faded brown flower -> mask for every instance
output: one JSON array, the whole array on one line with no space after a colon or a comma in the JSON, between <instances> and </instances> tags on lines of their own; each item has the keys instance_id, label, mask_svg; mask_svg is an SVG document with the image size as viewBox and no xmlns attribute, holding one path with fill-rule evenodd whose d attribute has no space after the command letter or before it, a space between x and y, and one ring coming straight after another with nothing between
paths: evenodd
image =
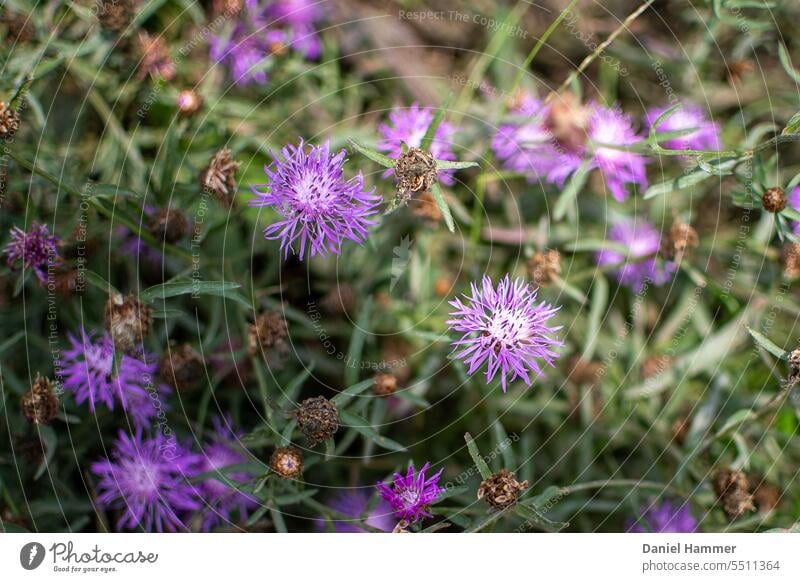
<instances>
[{"instance_id":1,"label":"faded brown flower","mask_svg":"<svg viewBox=\"0 0 800 582\"><path fill-rule=\"evenodd\" d=\"M40 376L37 372L37 375L30 390L23 395L21 401L21 406L23 414L31 423L38 425L47 425L57 416L59 407L59 402L57 394L55 392L53 382L47 378Z\"/></svg>"},{"instance_id":2,"label":"faded brown flower","mask_svg":"<svg viewBox=\"0 0 800 582\"><path fill-rule=\"evenodd\" d=\"M110 334L117 349L127 353L135 352L141 345L151 328L153 319L152 309L141 301L136 296L129 294L126 298L118 294L109 298L105 308L106 327Z\"/></svg>"},{"instance_id":3,"label":"faded brown flower","mask_svg":"<svg viewBox=\"0 0 800 582\"><path fill-rule=\"evenodd\" d=\"M527 266L528 277L539 287L545 287L557 279L562 272L560 258L560 254L557 250L551 249L549 250L536 252L528 261Z\"/></svg>"},{"instance_id":4,"label":"faded brown flower","mask_svg":"<svg viewBox=\"0 0 800 582\"><path fill-rule=\"evenodd\" d=\"M730 519L734 519L744 514L745 512L754 510L753 498L749 490L749 483L747 475L745 473L728 469L721 469L714 475L713 486L714 490L721 505L726 514Z\"/></svg>"},{"instance_id":5,"label":"faded brown flower","mask_svg":"<svg viewBox=\"0 0 800 582\"><path fill-rule=\"evenodd\" d=\"M269 465L272 470L280 476L287 479L296 479L301 475L303 468L303 456L300 450L291 446L277 447L273 452L271 456Z\"/></svg>"},{"instance_id":6,"label":"faded brown flower","mask_svg":"<svg viewBox=\"0 0 800 582\"><path fill-rule=\"evenodd\" d=\"M322 396L317 396L303 401L295 412L298 427L312 446L332 438L339 428L339 414L338 409L334 403Z\"/></svg>"},{"instance_id":7,"label":"faded brown flower","mask_svg":"<svg viewBox=\"0 0 800 582\"><path fill-rule=\"evenodd\" d=\"M232 159L231 154L231 150L227 148L223 148L212 157L206 167L200 174L200 182L201 186L204 190L212 193L217 199L222 204L229 207L233 205L235 201L235 195L236 186L235 175L241 165Z\"/></svg>"},{"instance_id":8,"label":"faded brown flower","mask_svg":"<svg viewBox=\"0 0 800 582\"><path fill-rule=\"evenodd\" d=\"M496 509L501 510L515 504L519 496L528 486L528 481L519 482L514 478L514 474L504 469L503 469L482 481L477 492L477 498L484 501Z\"/></svg>"},{"instance_id":9,"label":"faded brown flower","mask_svg":"<svg viewBox=\"0 0 800 582\"><path fill-rule=\"evenodd\" d=\"M422 149L411 147L397 159L395 166L395 173L397 180L396 188L397 196L396 205L404 205L410 200L413 194L427 191L438 181L438 171L435 160L431 153Z\"/></svg>"},{"instance_id":10,"label":"faded brown flower","mask_svg":"<svg viewBox=\"0 0 800 582\"><path fill-rule=\"evenodd\" d=\"M187 342L178 346L174 346L165 351L161 359L160 374L163 380L179 391L189 390L200 385L205 376L205 369L203 357Z\"/></svg>"}]
</instances>

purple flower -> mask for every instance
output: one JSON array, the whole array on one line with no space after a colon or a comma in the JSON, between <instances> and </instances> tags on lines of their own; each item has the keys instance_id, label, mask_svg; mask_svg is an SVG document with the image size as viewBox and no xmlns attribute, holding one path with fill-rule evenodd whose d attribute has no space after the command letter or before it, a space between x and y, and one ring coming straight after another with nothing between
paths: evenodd
<instances>
[{"instance_id":1,"label":"purple flower","mask_svg":"<svg viewBox=\"0 0 800 582\"><path fill-rule=\"evenodd\" d=\"M222 481L234 483L244 483L251 479L251 475L246 471L222 472L223 468L245 463L247 459L238 442L240 435L234 433L229 429L230 421L226 419L224 425L222 419L214 418L212 422L215 432L213 439L202 449L197 470L199 474L215 472L219 478L211 477L203 481L200 486L200 492L205 505L202 526L203 531L209 531L220 522L230 523L232 513L236 512L241 520L246 520L249 510L258 505L258 500Z\"/></svg>"},{"instance_id":2,"label":"purple flower","mask_svg":"<svg viewBox=\"0 0 800 582\"><path fill-rule=\"evenodd\" d=\"M789 194L787 198L788 204L793 210L800 212L800 185L792 189ZM800 236L800 221L792 221L792 226L794 234Z\"/></svg>"},{"instance_id":3,"label":"purple flower","mask_svg":"<svg viewBox=\"0 0 800 582\"><path fill-rule=\"evenodd\" d=\"M650 223L643 220L625 219L615 224L610 230L609 239L628 249L626 256L617 250L603 249L596 254L596 262L601 267L611 265L617 266L614 271L620 284L625 285L638 294L648 284L661 285L670 280L672 273L676 270L673 262L666 262L660 267L655 256L661 246L661 235Z\"/></svg>"},{"instance_id":4,"label":"purple flower","mask_svg":"<svg viewBox=\"0 0 800 582\"><path fill-rule=\"evenodd\" d=\"M151 354L143 354L141 359L125 354L117 354L120 359L116 375L114 375L114 347L110 335L106 332L96 339L82 330L80 339L68 334L71 348L65 351L61 372L64 378L64 389L73 393L78 404L88 401L90 411L94 412L99 403L112 411L117 403L129 414L137 427L146 426L153 417L168 409L163 401L170 389L158 381L156 357Z\"/></svg>"},{"instance_id":5,"label":"purple flower","mask_svg":"<svg viewBox=\"0 0 800 582\"><path fill-rule=\"evenodd\" d=\"M316 59L321 51L321 45L314 25L321 15L317 3L311 0L275 0L267 2L247 0L231 31L212 37L210 44L210 56L216 62L227 66L235 83L242 85L253 83L264 84L268 81L267 72L272 56L289 48L302 54L305 58Z\"/></svg>"},{"instance_id":6,"label":"purple flower","mask_svg":"<svg viewBox=\"0 0 800 582\"><path fill-rule=\"evenodd\" d=\"M664 141L662 145L666 148L674 150L719 150L721 142L719 125L707 118L705 110L697 105L690 103L684 103L657 126L657 133L666 132L673 132L694 129L691 133ZM647 126L651 127L669 107L660 107L650 110L646 117Z\"/></svg>"},{"instance_id":7,"label":"purple flower","mask_svg":"<svg viewBox=\"0 0 800 582\"><path fill-rule=\"evenodd\" d=\"M414 523L425 517L433 517L428 508L445 490L437 485L443 469L441 469L428 479L425 474L431 464L427 463L416 473L413 463L411 463L405 476L395 472L393 484L390 486L382 482L377 483L376 487L381 497L389 503L398 519L406 520L410 523Z\"/></svg>"},{"instance_id":8,"label":"purple flower","mask_svg":"<svg viewBox=\"0 0 800 582\"><path fill-rule=\"evenodd\" d=\"M507 383L521 377L527 385L531 386L534 379L543 373L539 359L552 367L558 355L552 348L563 345L553 334L561 327L549 327L546 322L559 310L543 302L536 304L537 290L519 278L512 281L507 274L495 288L491 279L486 275L480 284L471 283L471 294L449 302L456 309L450 314L453 318L447 321L451 330L462 333L462 337L453 343L455 356L469 364L468 374L472 375L486 362L486 378L488 383L500 372L503 391L506 391ZM534 372L533 379L529 373Z\"/></svg>"},{"instance_id":9,"label":"purple flower","mask_svg":"<svg viewBox=\"0 0 800 582\"><path fill-rule=\"evenodd\" d=\"M641 515L639 521L629 520L626 528L628 533L695 533L697 528L697 520L692 516L689 505L685 502L679 506L674 506L668 501L664 501L659 505L652 504L641 507Z\"/></svg>"},{"instance_id":10,"label":"purple flower","mask_svg":"<svg viewBox=\"0 0 800 582\"><path fill-rule=\"evenodd\" d=\"M264 168L269 183L250 187L258 198L251 201L251 206L270 206L281 215L281 219L264 230L265 238L280 241L285 257L291 251L303 258L310 246L310 256L340 253L342 244L346 239L361 244L366 240L369 227L378 223L368 218L377 213L380 197L365 189L362 173L348 180L342 176L346 153L344 149L333 155L328 144L307 148L301 139L299 146L288 145L282 149L282 159L273 153L274 163Z\"/></svg>"},{"instance_id":11,"label":"purple flower","mask_svg":"<svg viewBox=\"0 0 800 582\"><path fill-rule=\"evenodd\" d=\"M329 506L340 513L352 518L352 520L336 520L332 522L336 533L362 533L366 531L361 526L362 522L373 528L386 532L392 531L395 525L392 507L382 498L364 515L368 510L372 497L369 492L362 490L348 490L337 493L329 502ZM318 529L322 530L325 522L320 518L317 522Z\"/></svg>"},{"instance_id":12,"label":"purple flower","mask_svg":"<svg viewBox=\"0 0 800 582\"><path fill-rule=\"evenodd\" d=\"M58 254L58 247L60 240L57 236L50 234L48 227L44 224L33 222L28 233L17 227L13 227L10 232L11 240L6 246L4 252L7 257L7 264L13 268L16 262L21 261L23 269L30 268L42 284L47 282L48 265L58 266L61 260Z\"/></svg>"},{"instance_id":13,"label":"purple flower","mask_svg":"<svg viewBox=\"0 0 800 582\"><path fill-rule=\"evenodd\" d=\"M141 528L147 532L187 530L186 521L188 513L200 509L195 490L186 478L195 472L196 458L178 444L163 437L159 431L153 439L144 439L139 428L132 437L121 430L110 457L91 464L91 471L100 478L97 487L97 502L104 509L114 509L124 511L116 525L117 530Z\"/></svg>"},{"instance_id":14,"label":"purple flower","mask_svg":"<svg viewBox=\"0 0 800 582\"><path fill-rule=\"evenodd\" d=\"M642 188L647 188L646 166L647 158L639 154L601 145L595 145L590 166L600 170L615 200L621 202L628 198L627 185L635 184ZM595 105L589 121L588 137L595 144L603 144L622 147L636 145L643 139L635 132L631 118L617 109L610 109Z\"/></svg>"},{"instance_id":15,"label":"purple flower","mask_svg":"<svg viewBox=\"0 0 800 582\"><path fill-rule=\"evenodd\" d=\"M409 108L395 108L389 114L389 123L379 124L378 130L382 138L377 148L396 160L403 154L402 146L403 142L409 147L420 147L424 136L433 120L435 113L432 108L422 108L415 102ZM452 124L443 121L437 128L429 150L435 160L455 161L456 157L453 151L453 137L456 131ZM450 170L439 171L439 177L442 182L449 185L455 184L454 171ZM394 170L390 169L385 172L387 176L392 174Z\"/></svg>"}]
</instances>

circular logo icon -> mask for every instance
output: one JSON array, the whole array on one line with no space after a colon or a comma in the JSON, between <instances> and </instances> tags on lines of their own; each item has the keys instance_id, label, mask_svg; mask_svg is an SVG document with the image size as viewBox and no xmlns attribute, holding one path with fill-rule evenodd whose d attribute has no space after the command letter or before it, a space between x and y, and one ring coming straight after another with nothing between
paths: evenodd
<instances>
[{"instance_id":1,"label":"circular logo icon","mask_svg":"<svg viewBox=\"0 0 800 582\"><path fill-rule=\"evenodd\" d=\"M20 562L23 568L27 570L33 570L40 566L45 557L45 549L43 545L37 542L30 542L23 546L20 552Z\"/></svg>"}]
</instances>

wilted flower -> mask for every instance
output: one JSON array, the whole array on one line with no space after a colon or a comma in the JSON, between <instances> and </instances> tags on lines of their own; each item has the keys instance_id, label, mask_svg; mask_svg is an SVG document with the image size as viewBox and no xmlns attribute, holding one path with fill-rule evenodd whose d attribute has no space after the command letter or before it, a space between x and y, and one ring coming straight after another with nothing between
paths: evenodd
<instances>
[{"instance_id":1,"label":"wilted flower","mask_svg":"<svg viewBox=\"0 0 800 582\"><path fill-rule=\"evenodd\" d=\"M13 137L19 128L20 122L20 118L18 112L14 109L13 109L4 102L0 100L0 139L7 139Z\"/></svg>"},{"instance_id":2,"label":"wilted flower","mask_svg":"<svg viewBox=\"0 0 800 582\"><path fill-rule=\"evenodd\" d=\"M395 393L397 389L397 377L390 373L382 373L376 375L374 379L373 392L376 396L386 397Z\"/></svg>"},{"instance_id":3,"label":"wilted flower","mask_svg":"<svg viewBox=\"0 0 800 582\"><path fill-rule=\"evenodd\" d=\"M154 78L161 78L169 82L175 75L176 69L175 64L170 55L169 51L169 47L163 36L153 36L144 31L139 31L138 37L138 46L140 54L140 60L138 68L138 74L139 78L143 78L149 75Z\"/></svg>"},{"instance_id":4,"label":"wilted flower","mask_svg":"<svg viewBox=\"0 0 800 582\"><path fill-rule=\"evenodd\" d=\"M686 503L676 506L666 500L659 504L652 504L641 508L641 514L639 521L629 520L626 532L633 533L695 533L697 528L697 521L692 515L688 504Z\"/></svg>"},{"instance_id":5,"label":"wilted flower","mask_svg":"<svg viewBox=\"0 0 800 582\"><path fill-rule=\"evenodd\" d=\"M421 148L422 140L436 114L432 108L423 108L414 102L410 107L393 109L389 114L389 122L378 125L378 130L382 138L377 145L378 149L386 153L390 158L399 159L403 153L403 143L410 148ZM456 157L453 151L453 137L456 131L452 124L443 121L438 126L431 144L428 150L435 160L455 161ZM455 183L453 170L444 170L438 173L442 183L450 185ZM390 168L384 175L389 175L394 171Z\"/></svg>"},{"instance_id":6,"label":"wilted flower","mask_svg":"<svg viewBox=\"0 0 800 582\"><path fill-rule=\"evenodd\" d=\"M33 222L28 233L17 227L13 227L10 232L11 240L6 246L4 252L7 257L7 264L13 268L19 260L23 269L30 268L41 283L46 284L48 265L58 266L61 261L58 251L58 246L62 243L57 236L50 234L48 227L44 224Z\"/></svg>"},{"instance_id":7,"label":"wilted flower","mask_svg":"<svg viewBox=\"0 0 800 582\"><path fill-rule=\"evenodd\" d=\"M281 219L264 230L266 239L281 240L281 249L287 257L290 251L303 259L308 248L312 257L318 254L324 256L329 252L339 255L343 241L348 240L361 244L366 240L369 227L378 223L368 218L376 213L381 198L374 194L374 189L366 192L361 172L347 181L342 174L346 155L344 148L333 156L328 143L321 146L311 146L306 153L305 143L301 140L299 146L288 145L282 149L282 157L273 154L275 161L264 169L269 183L250 187L257 198L251 201L251 206L270 206L281 215Z\"/></svg>"},{"instance_id":8,"label":"wilted flower","mask_svg":"<svg viewBox=\"0 0 800 582\"><path fill-rule=\"evenodd\" d=\"M612 265L616 267L614 271L619 282L637 293L642 291L646 284L661 285L668 281L676 268L673 262L665 262L663 267L659 265L655 255L661 247L661 235L650 223L640 219L625 219L612 226L608 238L629 250L626 255L615 249L604 249L598 252L596 256L597 264L602 267Z\"/></svg>"},{"instance_id":9,"label":"wilted flower","mask_svg":"<svg viewBox=\"0 0 800 582\"><path fill-rule=\"evenodd\" d=\"M748 511L755 510L753 499L750 489L750 483L747 475L743 472L730 469L720 469L713 475L713 489L727 516L732 520L739 517Z\"/></svg>"},{"instance_id":10,"label":"wilted flower","mask_svg":"<svg viewBox=\"0 0 800 582\"><path fill-rule=\"evenodd\" d=\"M298 428L310 442L312 446L321 442L333 438L339 427L339 412L337 406L331 401L322 396L317 396L303 401L295 412Z\"/></svg>"},{"instance_id":11,"label":"wilted flower","mask_svg":"<svg viewBox=\"0 0 800 582\"><path fill-rule=\"evenodd\" d=\"M152 325L153 317L152 309L132 293L124 297L120 294L113 294L106 303L105 310L106 328L109 332L117 349L129 353L138 352L142 347L144 337L148 335Z\"/></svg>"},{"instance_id":12,"label":"wilted flower","mask_svg":"<svg viewBox=\"0 0 800 582\"><path fill-rule=\"evenodd\" d=\"M132 20L135 14L136 8L134 0L96 0L96 17L102 28L114 32L119 32L126 28Z\"/></svg>"},{"instance_id":13,"label":"wilted flower","mask_svg":"<svg viewBox=\"0 0 800 582\"><path fill-rule=\"evenodd\" d=\"M198 474L212 473L216 475L203 481L200 486L200 492L204 503L202 527L206 532L219 523L230 523L232 514L236 513L240 519L245 520L249 510L259 504L255 498L235 488L233 484L242 484L251 479L252 475L244 471L231 472L222 470L228 467L245 463L247 459L237 442L240 435L231 432L229 419L214 418L212 422L214 430L213 439L202 448L199 455L200 459L197 468Z\"/></svg>"},{"instance_id":14,"label":"wilted flower","mask_svg":"<svg viewBox=\"0 0 800 582\"><path fill-rule=\"evenodd\" d=\"M141 359L127 355L120 355L116 373L114 369L114 347L110 336L106 333L96 338L82 331L80 339L68 334L71 348L65 351L62 373L64 378L63 389L73 393L78 404L88 401L90 411L94 412L99 403L112 411L118 403L130 415L137 426L144 426L160 412L158 408L166 409L166 405L161 402L168 392L168 388L162 384L156 384L157 360L154 355L144 354Z\"/></svg>"},{"instance_id":15,"label":"wilted flower","mask_svg":"<svg viewBox=\"0 0 800 582\"><path fill-rule=\"evenodd\" d=\"M509 382L521 377L528 386L532 385L534 379L543 373L539 360L551 366L559 355L552 349L563 344L552 335L561 327L549 327L546 322L559 310L543 302L536 304L537 291L521 279L511 280L507 274L495 288L491 279L485 275L481 283L471 283L471 295L449 301L455 309L447 322L451 330L464 334L453 344L456 357L465 361L469 366L467 373L473 375L485 362L487 382L491 381L499 371L504 392Z\"/></svg>"},{"instance_id":16,"label":"wilted flower","mask_svg":"<svg viewBox=\"0 0 800 582\"><path fill-rule=\"evenodd\" d=\"M288 353L289 347L287 340L289 336L287 324L283 314L277 310L269 310L259 315L256 319L255 323L248 326L248 347L250 355L255 355L262 351L266 353L275 352L282 354Z\"/></svg>"},{"instance_id":17,"label":"wilted flower","mask_svg":"<svg viewBox=\"0 0 800 582\"><path fill-rule=\"evenodd\" d=\"M187 530L186 521L188 513L202 508L196 496L196 489L186 479L196 472L197 457L191 454L176 443L169 441L158 431L154 438L146 439L139 428L132 436L120 431L111 457L91 464L91 470L99 479L97 486L97 502L103 509L115 509L124 512L116 525L117 530L141 528L146 532L155 532Z\"/></svg>"},{"instance_id":18,"label":"wilted flower","mask_svg":"<svg viewBox=\"0 0 800 582\"><path fill-rule=\"evenodd\" d=\"M170 244L174 244L181 240L187 233L189 229L189 221L184 213L174 208L162 208L154 213L150 219L148 226L149 232L158 239Z\"/></svg>"},{"instance_id":19,"label":"wilted flower","mask_svg":"<svg viewBox=\"0 0 800 582\"><path fill-rule=\"evenodd\" d=\"M554 249L550 249L545 251L538 251L532 255L527 264L527 272L530 279L539 287L544 287L555 281L561 274L561 268L560 253Z\"/></svg>"},{"instance_id":20,"label":"wilted flower","mask_svg":"<svg viewBox=\"0 0 800 582\"><path fill-rule=\"evenodd\" d=\"M425 474L431 464L427 463L417 473L412 462L405 476L398 473L394 473L394 480L391 486L381 482L375 484L382 498L390 504L397 518L412 523L416 522L425 517L432 517L429 508L445 490L437 485L443 469L428 478Z\"/></svg>"},{"instance_id":21,"label":"wilted flower","mask_svg":"<svg viewBox=\"0 0 800 582\"><path fill-rule=\"evenodd\" d=\"M367 513L372 497L369 492L362 490L349 490L337 493L328 503L330 508L353 519L345 520L336 519L332 521L336 533L362 533L367 531L360 526L362 522L371 527L386 532L391 532L395 525L392 508L381 498ZM318 529L322 529L324 521L317 519Z\"/></svg>"},{"instance_id":22,"label":"wilted flower","mask_svg":"<svg viewBox=\"0 0 800 582\"><path fill-rule=\"evenodd\" d=\"M664 148L675 150L718 150L721 142L719 125L707 118L706 111L701 107L692 103L684 103L660 123L656 129L657 133L679 132L694 129L691 133L666 140L661 144ZM648 127L652 127L659 117L667 111L669 107L659 107L649 111L646 116L646 123Z\"/></svg>"},{"instance_id":23,"label":"wilted flower","mask_svg":"<svg viewBox=\"0 0 800 582\"><path fill-rule=\"evenodd\" d=\"M521 482L517 481L514 474L505 469L499 471L480 483L477 493L477 498L484 501L496 509L501 510L514 505L524 490L528 488L528 480Z\"/></svg>"},{"instance_id":24,"label":"wilted flower","mask_svg":"<svg viewBox=\"0 0 800 582\"><path fill-rule=\"evenodd\" d=\"M226 147L216 152L209 161L207 165L200 173L200 183L203 190L211 192L217 199L221 203L227 206L231 206L235 200L235 192L236 188L235 175L241 165L231 158L231 150Z\"/></svg>"},{"instance_id":25,"label":"wilted flower","mask_svg":"<svg viewBox=\"0 0 800 582\"><path fill-rule=\"evenodd\" d=\"M38 372L30 390L23 395L21 401L21 408L24 416L31 422L38 425L47 425L57 416L58 412L59 402L58 397L55 392L53 382L47 378L40 376Z\"/></svg>"}]
</instances>

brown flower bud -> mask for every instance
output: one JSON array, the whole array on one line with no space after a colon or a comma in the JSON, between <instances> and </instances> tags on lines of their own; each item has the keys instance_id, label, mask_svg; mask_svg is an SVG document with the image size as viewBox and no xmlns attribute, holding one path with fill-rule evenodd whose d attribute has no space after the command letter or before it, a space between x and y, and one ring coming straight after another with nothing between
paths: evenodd
<instances>
[{"instance_id":1,"label":"brown flower bud","mask_svg":"<svg viewBox=\"0 0 800 582\"><path fill-rule=\"evenodd\" d=\"M287 479L296 479L301 475L303 468L303 457L300 450L291 446L286 446L282 447L277 447L273 452L271 456L269 465L272 470L280 476Z\"/></svg>"},{"instance_id":2,"label":"brown flower bud","mask_svg":"<svg viewBox=\"0 0 800 582\"><path fill-rule=\"evenodd\" d=\"M217 199L222 204L229 207L233 205L235 201L235 195L236 186L235 175L240 166L240 164L232 159L231 154L231 150L227 148L223 148L212 157L206 167L200 174L200 183L203 190L212 193Z\"/></svg>"},{"instance_id":3,"label":"brown flower bud","mask_svg":"<svg viewBox=\"0 0 800 582\"><path fill-rule=\"evenodd\" d=\"M124 352L131 353L137 351L151 327L153 318L152 309L132 294L124 298L118 294L111 297L106 304L105 311L106 327L110 334L117 349Z\"/></svg>"},{"instance_id":4,"label":"brown flower bud","mask_svg":"<svg viewBox=\"0 0 800 582\"><path fill-rule=\"evenodd\" d=\"M0 101L0 139L8 139L14 136L18 130L20 125L20 118L18 112L10 107L4 102Z\"/></svg>"},{"instance_id":5,"label":"brown flower bud","mask_svg":"<svg viewBox=\"0 0 800 582\"><path fill-rule=\"evenodd\" d=\"M168 243L173 244L179 241L185 236L189 229L189 223L185 215L176 209L164 208L157 211L151 218L148 226L149 230L155 237Z\"/></svg>"},{"instance_id":6,"label":"brown flower bud","mask_svg":"<svg viewBox=\"0 0 800 582\"><path fill-rule=\"evenodd\" d=\"M782 249L781 258L784 268L784 272L786 276L793 279L800 277L800 243L786 243Z\"/></svg>"},{"instance_id":7,"label":"brown flower bud","mask_svg":"<svg viewBox=\"0 0 800 582\"><path fill-rule=\"evenodd\" d=\"M699 237L697 231L690 225L684 222L680 218L676 218L672 225L669 234L662 240L661 251L662 256L667 260L673 261L680 258L699 246Z\"/></svg>"},{"instance_id":8,"label":"brown flower bud","mask_svg":"<svg viewBox=\"0 0 800 582\"><path fill-rule=\"evenodd\" d=\"M332 438L339 428L339 414L338 409L334 403L322 396L318 396L304 400L295 412L298 427L312 446Z\"/></svg>"},{"instance_id":9,"label":"brown flower bud","mask_svg":"<svg viewBox=\"0 0 800 582\"><path fill-rule=\"evenodd\" d=\"M373 393L377 396L385 397L394 394L397 389L397 378L392 374L386 373L382 373L375 376L373 388Z\"/></svg>"},{"instance_id":10,"label":"brown flower bud","mask_svg":"<svg viewBox=\"0 0 800 582\"><path fill-rule=\"evenodd\" d=\"M749 510L754 511L753 498L749 490L749 482L747 476L743 472L726 469L720 469L715 475L713 481L713 488L725 512L730 519L734 519L742 515Z\"/></svg>"},{"instance_id":11,"label":"brown flower bud","mask_svg":"<svg viewBox=\"0 0 800 582\"><path fill-rule=\"evenodd\" d=\"M511 506L515 504L519 496L528 486L528 481L519 482L514 478L514 474L504 469L503 469L481 482L477 494L478 499L483 500L496 509L501 510Z\"/></svg>"},{"instance_id":12,"label":"brown flower bud","mask_svg":"<svg viewBox=\"0 0 800 582\"><path fill-rule=\"evenodd\" d=\"M265 352L275 351L280 353L284 353L288 352L288 329L287 324L282 314L276 310L265 312L258 316L254 324L249 325L248 330L249 352L252 355L256 355L261 349Z\"/></svg>"},{"instance_id":13,"label":"brown flower bud","mask_svg":"<svg viewBox=\"0 0 800 582\"><path fill-rule=\"evenodd\" d=\"M135 9L134 0L96 0L96 16L99 23L103 29L113 32L119 32L126 28L131 22L135 14Z\"/></svg>"},{"instance_id":14,"label":"brown flower bud","mask_svg":"<svg viewBox=\"0 0 800 582\"><path fill-rule=\"evenodd\" d=\"M528 277L538 286L544 287L553 282L561 273L560 253L556 250L537 251L528 261L527 266Z\"/></svg>"},{"instance_id":15,"label":"brown flower bud","mask_svg":"<svg viewBox=\"0 0 800 582\"><path fill-rule=\"evenodd\" d=\"M195 90L190 88L180 91L177 97L176 102L180 114L185 117L189 117L195 114L203 105L203 100L199 93Z\"/></svg>"},{"instance_id":16,"label":"brown flower bud","mask_svg":"<svg viewBox=\"0 0 800 582\"><path fill-rule=\"evenodd\" d=\"M190 344L186 343L176 347L172 347L163 354L160 366L160 374L163 380L179 391L185 391L196 387L201 384L205 373L204 361L202 357Z\"/></svg>"},{"instance_id":17,"label":"brown flower bud","mask_svg":"<svg viewBox=\"0 0 800 582\"><path fill-rule=\"evenodd\" d=\"M415 193L428 191L438 180L438 171L434 157L428 151L411 147L397 159L395 166L395 173L397 181L396 188L397 195L396 205L405 205Z\"/></svg>"},{"instance_id":18,"label":"brown flower bud","mask_svg":"<svg viewBox=\"0 0 800 582\"><path fill-rule=\"evenodd\" d=\"M431 193L426 191L415 198L412 205L412 213L419 218L435 223L439 223L443 218L442 212Z\"/></svg>"},{"instance_id":19,"label":"brown flower bud","mask_svg":"<svg viewBox=\"0 0 800 582\"><path fill-rule=\"evenodd\" d=\"M785 191L779 187L774 187L766 190L762 198L762 204L764 209L769 212L778 213L785 209L787 202Z\"/></svg>"},{"instance_id":20,"label":"brown flower bud","mask_svg":"<svg viewBox=\"0 0 800 582\"><path fill-rule=\"evenodd\" d=\"M31 422L38 425L47 425L58 415L59 401L54 389L52 381L37 374L36 378L30 390L23 395L21 401L21 406L24 416Z\"/></svg>"}]
</instances>

